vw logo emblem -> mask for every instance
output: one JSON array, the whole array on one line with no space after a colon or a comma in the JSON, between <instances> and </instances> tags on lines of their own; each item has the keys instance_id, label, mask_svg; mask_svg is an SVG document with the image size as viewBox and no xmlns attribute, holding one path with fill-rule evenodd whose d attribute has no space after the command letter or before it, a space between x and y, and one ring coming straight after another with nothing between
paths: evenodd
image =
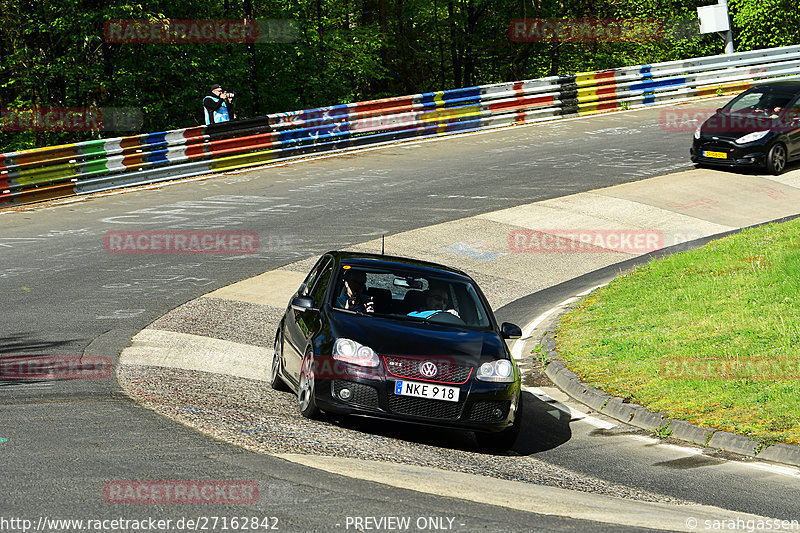
<instances>
[{"instance_id":1,"label":"vw logo emblem","mask_svg":"<svg viewBox=\"0 0 800 533\"><path fill-rule=\"evenodd\" d=\"M422 375L429 378L435 377L438 371L436 364L430 361L426 361L419 366L419 370Z\"/></svg>"}]
</instances>

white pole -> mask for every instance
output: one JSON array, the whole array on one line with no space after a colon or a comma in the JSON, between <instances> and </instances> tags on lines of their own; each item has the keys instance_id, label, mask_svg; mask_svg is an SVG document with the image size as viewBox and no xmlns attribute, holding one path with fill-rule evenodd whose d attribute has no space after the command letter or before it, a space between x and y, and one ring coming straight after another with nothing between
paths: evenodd
<instances>
[{"instance_id":1,"label":"white pole","mask_svg":"<svg viewBox=\"0 0 800 533\"><path fill-rule=\"evenodd\" d=\"M721 32L725 40L725 54L734 54L734 45L732 35L732 29L725 32ZM732 28L730 21L730 16L729 14L727 0L718 0L718 5L723 6L725 9L726 17L728 18L728 22L729 28Z\"/></svg>"}]
</instances>

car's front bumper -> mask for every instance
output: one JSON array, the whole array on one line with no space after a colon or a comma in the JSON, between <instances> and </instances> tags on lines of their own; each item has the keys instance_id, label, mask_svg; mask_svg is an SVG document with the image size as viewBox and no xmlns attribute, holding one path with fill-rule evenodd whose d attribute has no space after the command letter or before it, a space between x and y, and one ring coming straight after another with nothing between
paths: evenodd
<instances>
[{"instance_id":1,"label":"car's front bumper","mask_svg":"<svg viewBox=\"0 0 800 533\"><path fill-rule=\"evenodd\" d=\"M765 165L766 157L766 146L762 143L758 142L740 146L731 140L701 138L695 140L690 150L690 158L693 163L733 167L733 166L754 167ZM711 156L711 154L725 154L725 158Z\"/></svg>"},{"instance_id":2,"label":"car's front bumper","mask_svg":"<svg viewBox=\"0 0 800 533\"><path fill-rule=\"evenodd\" d=\"M498 432L513 426L520 393L519 381L508 383L485 382L472 379L460 385L446 383L443 385L459 388L459 402L454 402L437 399L419 398L395 394L395 384L398 379L419 382L414 379L399 378L385 374L379 375L375 372L360 372L356 369L351 369L347 374L331 379L317 379L315 385L316 392L315 399L317 407L328 412L382 418L452 428L488 432ZM349 395L341 393L345 389L349 390Z\"/></svg>"}]
</instances>

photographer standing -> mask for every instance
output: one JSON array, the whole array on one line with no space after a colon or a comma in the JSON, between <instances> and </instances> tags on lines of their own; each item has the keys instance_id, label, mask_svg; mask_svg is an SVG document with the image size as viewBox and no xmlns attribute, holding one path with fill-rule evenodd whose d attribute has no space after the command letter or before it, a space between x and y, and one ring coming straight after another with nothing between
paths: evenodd
<instances>
[{"instance_id":1,"label":"photographer standing","mask_svg":"<svg viewBox=\"0 0 800 533\"><path fill-rule=\"evenodd\" d=\"M226 122L235 117L232 102L235 93L224 91L219 84L214 84L211 88L210 94L203 99L204 116L206 125L216 123Z\"/></svg>"}]
</instances>

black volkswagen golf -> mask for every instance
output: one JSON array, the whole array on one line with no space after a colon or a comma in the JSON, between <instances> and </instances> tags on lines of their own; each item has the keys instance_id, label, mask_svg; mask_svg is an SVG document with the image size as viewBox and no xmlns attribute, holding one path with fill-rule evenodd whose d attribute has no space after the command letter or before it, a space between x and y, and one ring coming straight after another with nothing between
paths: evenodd
<instances>
[{"instance_id":1,"label":"black volkswagen golf","mask_svg":"<svg viewBox=\"0 0 800 533\"><path fill-rule=\"evenodd\" d=\"M702 165L765 167L771 174L780 174L785 170L787 163L800 158L800 81L787 81L755 86L740 94L710 117L696 130L690 154L692 162Z\"/></svg>"},{"instance_id":2,"label":"black volkswagen golf","mask_svg":"<svg viewBox=\"0 0 800 533\"><path fill-rule=\"evenodd\" d=\"M384 418L474 431L481 446L505 450L513 445L521 417L521 390L519 370L504 341L521 336L520 327L506 322L498 326L486 299L475 282L464 272L437 264L390 256L335 251L323 255L311 270L286 309L277 332L269 380L277 390L289 388L297 394L300 412L311 419L323 412Z\"/></svg>"}]
</instances>

